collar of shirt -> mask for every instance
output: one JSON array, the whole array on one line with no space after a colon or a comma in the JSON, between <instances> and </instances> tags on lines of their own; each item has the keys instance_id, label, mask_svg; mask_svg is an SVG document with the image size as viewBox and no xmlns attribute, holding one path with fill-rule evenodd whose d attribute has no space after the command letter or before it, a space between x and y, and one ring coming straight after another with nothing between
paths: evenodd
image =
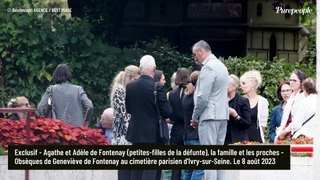
<instances>
[{"instance_id":1,"label":"collar of shirt","mask_svg":"<svg viewBox=\"0 0 320 180\"><path fill-rule=\"evenodd\" d=\"M208 61L212 58L210 57L217 58L212 54L208 56L202 63L202 65L206 65L204 64L208 63Z\"/></svg>"}]
</instances>

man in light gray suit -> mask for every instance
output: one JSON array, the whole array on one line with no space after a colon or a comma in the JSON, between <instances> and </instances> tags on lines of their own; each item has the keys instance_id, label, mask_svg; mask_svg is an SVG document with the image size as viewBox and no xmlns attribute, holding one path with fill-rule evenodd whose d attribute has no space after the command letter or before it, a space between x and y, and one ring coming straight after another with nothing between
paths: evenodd
<instances>
[{"instance_id":1,"label":"man in light gray suit","mask_svg":"<svg viewBox=\"0 0 320 180\"><path fill-rule=\"evenodd\" d=\"M196 62L203 65L196 87L194 98L195 105L192 117L191 126L198 129L200 145L223 145L225 139L227 124L229 118L227 93L228 81L228 71L224 64L212 54L211 48L207 42L201 40L193 45L192 52ZM224 179L224 171L218 170L205 170L205 180L220 180Z\"/></svg>"}]
</instances>

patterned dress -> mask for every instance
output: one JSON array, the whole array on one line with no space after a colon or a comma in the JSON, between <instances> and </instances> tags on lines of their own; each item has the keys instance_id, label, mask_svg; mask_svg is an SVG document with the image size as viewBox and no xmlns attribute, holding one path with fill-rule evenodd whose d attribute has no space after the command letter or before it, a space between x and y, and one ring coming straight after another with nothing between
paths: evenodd
<instances>
[{"instance_id":1,"label":"patterned dress","mask_svg":"<svg viewBox=\"0 0 320 180\"><path fill-rule=\"evenodd\" d=\"M113 128L112 133L113 135L112 140L112 144L115 145L128 145L132 144L125 139L129 123L130 118L130 114L126 113L125 102L125 88L123 87L117 87L115 91L114 96L112 99L112 103L114 111L113 112Z\"/></svg>"}]
</instances>

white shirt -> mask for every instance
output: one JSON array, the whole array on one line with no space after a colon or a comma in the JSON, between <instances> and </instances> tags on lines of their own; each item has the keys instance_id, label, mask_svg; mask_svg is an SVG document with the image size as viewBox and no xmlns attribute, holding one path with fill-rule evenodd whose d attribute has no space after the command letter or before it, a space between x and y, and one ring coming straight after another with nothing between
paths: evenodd
<instances>
[{"instance_id":1,"label":"white shirt","mask_svg":"<svg viewBox=\"0 0 320 180\"><path fill-rule=\"evenodd\" d=\"M292 133L296 132L293 137L296 138L300 135L304 135L308 137L313 137L313 133L312 130L314 125L315 117L314 115L306 124L302 126L303 123L308 120L311 116L315 114L316 110L317 100L317 95L315 94L311 94L301 100L300 104L300 108L296 111L295 115L292 120L292 121L286 129Z\"/></svg>"}]
</instances>

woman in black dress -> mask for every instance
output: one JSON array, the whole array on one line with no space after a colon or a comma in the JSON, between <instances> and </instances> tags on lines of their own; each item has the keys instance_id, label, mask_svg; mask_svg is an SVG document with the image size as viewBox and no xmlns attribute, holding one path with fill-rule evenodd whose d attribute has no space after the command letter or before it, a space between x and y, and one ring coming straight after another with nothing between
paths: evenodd
<instances>
[{"instance_id":1,"label":"woman in black dress","mask_svg":"<svg viewBox=\"0 0 320 180\"><path fill-rule=\"evenodd\" d=\"M184 133L184 116L182 106L182 100L186 86L189 83L190 79L190 73L188 69L184 68L178 68L176 75L175 84L178 85L178 88L173 90L169 92L168 98L172 109L172 114L171 118L170 118L173 123L173 124L170 135L170 145L184 145L184 141L183 137ZM173 170L171 179L174 180L180 180L181 178L181 170Z\"/></svg>"},{"instance_id":2,"label":"woman in black dress","mask_svg":"<svg viewBox=\"0 0 320 180\"><path fill-rule=\"evenodd\" d=\"M269 104L266 98L263 97L257 93L258 88L261 86L262 82L262 78L260 72L255 70L251 70L253 71L248 71L243 74L240 79L241 89L244 95L244 97L248 98L250 105L251 122L250 126L248 130L249 140L262 143L265 142L264 134L265 134L267 126L268 116L268 108Z\"/></svg>"},{"instance_id":3,"label":"woman in black dress","mask_svg":"<svg viewBox=\"0 0 320 180\"><path fill-rule=\"evenodd\" d=\"M227 132L225 141L225 145L237 143L236 142L248 141L249 140L247 131L250 126L251 119L250 116L250 107L249 102L247 98L241 96L237 91L237 90L239 86L239 78L232 74L230 76L229 74L228 87L229 109L229 114L230 114L228 123L227 128Z\"/></svg>"}]
</instances>

